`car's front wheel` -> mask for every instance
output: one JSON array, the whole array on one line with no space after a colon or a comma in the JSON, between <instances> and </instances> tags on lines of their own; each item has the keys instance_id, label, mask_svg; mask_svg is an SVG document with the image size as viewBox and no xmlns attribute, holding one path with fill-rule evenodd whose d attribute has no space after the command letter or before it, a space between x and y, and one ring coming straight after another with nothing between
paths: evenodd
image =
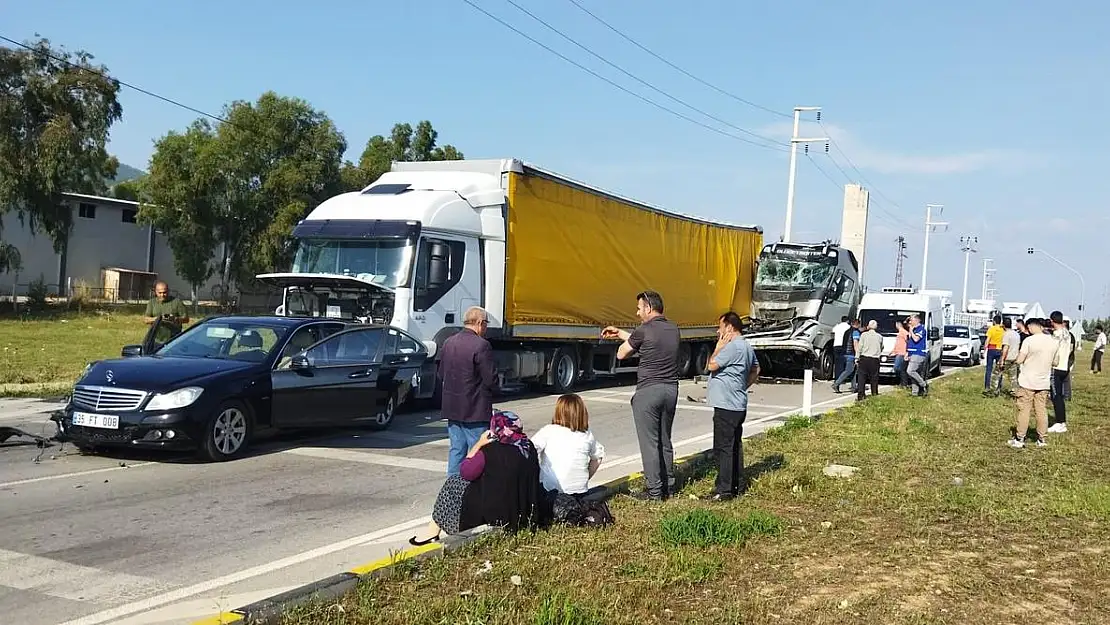
<instances>
[{"instance_id":1,"label":"car's front wheel","mask_svg":"<svg viewBox=\"0 0 1110 625\"><path fill-rule=\"evenodd\" d=\"M229 401L220 405L208 421L204 430L204 438L201 448L201 454L205 459L218 462L230 460L241 456L248 446L252 432L252 422L247 409L241 402Z\"/></svg>"}]
</instances>

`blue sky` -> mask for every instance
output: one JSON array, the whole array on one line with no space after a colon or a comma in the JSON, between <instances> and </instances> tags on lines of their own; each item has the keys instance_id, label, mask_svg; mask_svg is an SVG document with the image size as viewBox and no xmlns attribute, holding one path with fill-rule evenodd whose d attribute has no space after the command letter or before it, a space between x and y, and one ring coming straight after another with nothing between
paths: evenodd
<instances>
[{"instance_id":1,"label":"blue sky","mask_svg":"<svg viewBox=\"0 0 1110 625\"><path fill-rule=\"evenodd\" d=\"M1052 5L1034 0L927 3L919 6L874 2L652 2L581 0L593 12L669 61L728 92L776 111L788 112L796 105L822 106L824 127L808 126L803 133L830 134L836 147L827 156L821 143L799 158L794 240L839 236L843 183L863 181L873 194L866 266L872 288L893 283L894 237L904 233L908 241L907 280L920 281L925 203L942 203L950 229L932 238L928 286L961 293L963 270L960 235L978 235L980 252L972 257L970 297L980 294L982 258L994 258L1000 300L1037 302L1075 315L1080 280L1045 257L1025 254L1029 245L1041 248L1084 274L1088 314L1109 314L1110 180L1103 164L1110 140L1103 117L1110 113L1110 4L1081 1ZM387 134L393 122L431 119L443 141L456 145L470 157L518 157L613 191L683 212L764 226L768 240L778 239L784 225L788 155L722 136L646 104L581 71L458 0L391 2L321 0L312 4L277 1L159 3L115 0L107 11L94 2L0 0L0 34L19 40L40 34L72 49L88 49L119 78L215 114L232 99L253 99L266 89L304 98L330 115L347 136L353 160L373 134ZM743 137L732 125L785 143L790 120L738 102L685 76L627 42L564 0L513 0L591 49L666 93L731 124L726 126L673 102L584 52L502 0L471 1L585 66L684 115ZM145 168L155 137L187 125L197 115L141 94L123 90L124 120L113 130L112 149L124 162Z\"/></svg>"}]
</instances>

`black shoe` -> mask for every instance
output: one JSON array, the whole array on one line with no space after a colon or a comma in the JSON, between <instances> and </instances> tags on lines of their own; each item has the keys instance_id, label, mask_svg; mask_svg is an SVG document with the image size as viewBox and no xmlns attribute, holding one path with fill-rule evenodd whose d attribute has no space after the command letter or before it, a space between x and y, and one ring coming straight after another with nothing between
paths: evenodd
<instances>
[{"instance_id":1,"label":"black shoe","mask_svg":"<svg viewBox=\"0 0 1110 625\"><path fill-rule=\"evenodd\" d=\"M426 540L418 540L416 536L412 536L408 541L410 545L417 546L422 546L439 540L440 536L438 534Z\"/></svg>"},{"instance_id":2,"label":"black shoe","mask_svg":"<svg viewBox=\"0 0 1110 625\"><path fill-rule=\"evenodd\" d=\"M646 491L638 491L629 493L629 496L636 500L657 502L662 501L665 499L661 494L653 494L645 490Z\"/></svg>"}]
</instances>

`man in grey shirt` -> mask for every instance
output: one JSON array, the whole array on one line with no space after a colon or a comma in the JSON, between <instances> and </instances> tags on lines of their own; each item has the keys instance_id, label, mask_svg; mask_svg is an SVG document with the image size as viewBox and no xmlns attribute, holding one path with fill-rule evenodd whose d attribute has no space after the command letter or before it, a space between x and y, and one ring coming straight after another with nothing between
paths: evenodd
<instances>
[{"instance_id":1,"label":"man in grey shirt","mask_svg":"<svg viewBox=\"0 0 1110 625\"><path fill-rule=\"evenodd\" d=\"M663 500L669 497L674 484L673 469L674 452L671 437L678 396L680 331L676 325L664 317L664 304L661 296L655 291L645 291L637 294L637 315L643 323L630 333L612 326L603 329L602 338L618 338L623 341L617 352L617 358L623 360L635 353L639 355L636 390L631 401L633 415L643 466L646 490L633 496L640 499Z\"/></svg>"},{"instance_id":2,"label":"man in grey shirt","mask_svg":"<svg viewBox=\"0 0 1110 625\"><path fill-rule=\"evenodd\" d=\"M869 320L866 329L860 336L859 343L859 353L857 359L857 402L865 399L865 385L870 384L872 396L878 396L880 365L880 359L883 349L883 338L877 331L877 320Z\"/></svg>"},{"instance_id":3,"label":"man in grey shirt","mask_svg":"<svg viewBox=\"0 0 1110 625\"><path fill-rule=\"evenodd\" d=\"M748 390L758 379L760 369L754 350L746 340L741 337L742 323L738 314L731 310L720 317L718 330L719 340L707 366L710 372L707 402L713 409L713 445L719 466L714 492L708 499L715 501L724 501L734 498L745 490L742 478L743 470L743 428L748 405Z\"/></svg>"}]
</instances>

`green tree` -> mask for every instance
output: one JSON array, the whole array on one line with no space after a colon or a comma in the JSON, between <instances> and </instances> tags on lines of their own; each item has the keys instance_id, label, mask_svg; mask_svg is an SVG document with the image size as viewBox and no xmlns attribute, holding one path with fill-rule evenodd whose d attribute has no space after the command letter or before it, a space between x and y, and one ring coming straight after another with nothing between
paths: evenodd
<instances>
[{"instance_id":1,"label":"green tree","mask_svg":"<svg viewBox=\"0 0 1110 625\"><path fill-rule=\"evenodd\" d=\"M62 192L101 194L106 190L106 182L115 176L119 162L106 149L110 127L122 118L122 108L117 99L119 84L108 75L105 67L92 64L93 56L83 51L73 52L52 48L48 40L42 38L27 43L28 49L0 47L0 212L15 211L32 232L44 231L59 249L66 238L72 219L72 209L63 201ZM18 257L10 244L0 242L0 270L7 270Z\"/></svg>"},{"instance_id":2,"label":"green tree","mask_svg":"<svg viewBox=\"0 0 1110 625\"><path fill-rule=\"evenodd\" d=\"M183 133L171 132L157 141L150 165L150 173L140 181L124 188L124 193L133 192L135 198L143 198L138 215L140 222L151 224L163 232L174 255L175 270L193 286L194 292L212 276L215 270L212 260L217 246L216 224L225 218L226 206L224 199L223 178L220 174L220 157L214 129L206 121L197 121ZM127 182L116 186L117 192Z\"/></svg>"},{"instance_id":3,"label":"green tree","mask_svg":"<svg viewBox=\"0 0 1110 625\"><path fill-rule=\"evenodd\" d=\"M464 154L452 145L437 146L438 133L430 122L425 120L418 123L415 129L409 123L399 123L394 125L389 138L377 134L369 139L357 165L346 162L341 173L344 190L349 191L357 190L369 185L389 170L393 161L422 161L463 160Z\"/></svg>"},{"instance_id":4,"label":"green tree","mask_svg":"<svg viewBox=\"0 0 1110 625\"><path fill-rule=\"evenodd\" d=\"M225 251L219 264L222 284L241 283L255 274L286 266L291 261L288 243L292 227L320 202L343 189L339 165L347 143L330 119L301 99L284 97L268 91L255 102L236 101L224 108L223 121L215 125L199 120L183 136L172 132L157 142L147 179L140 185L150 203L140 212L173 238L180 236L182 253L197 257L182 261L202 275L199 257L209 258L218 246ZM178 227L183 233L169 234Z\"/></svg>"}]
</instances>

